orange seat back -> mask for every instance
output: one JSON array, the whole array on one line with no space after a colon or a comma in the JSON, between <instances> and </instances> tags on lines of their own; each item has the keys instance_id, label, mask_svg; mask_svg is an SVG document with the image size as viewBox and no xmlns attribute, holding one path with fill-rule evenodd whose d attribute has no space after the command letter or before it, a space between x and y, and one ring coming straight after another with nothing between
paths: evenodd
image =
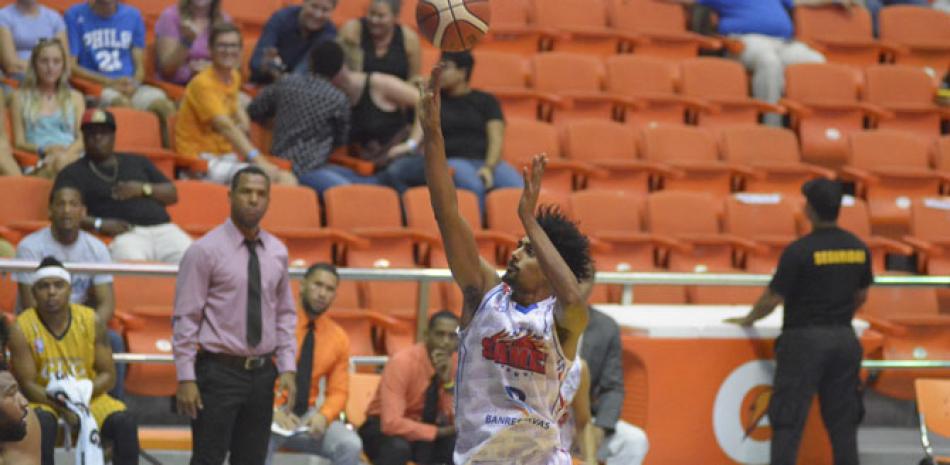
<instances>
[{"instance_id":1,"label":"orange seat back","mask_svg":"<svg viewBox=\"0 0 950 465\"><path fill-rule=\"evenodd\" d=\"M430 202L430 194L426 186L413 187L404 192L402 199L405 210L408 227L435 235L439 234L438 226ZM462 190L457 190L456 194L458 202L459 212L473 230L482 230L477 197L472 191Z\"/></svg>"},{"instance_id":2,"label":"orange seat back","mask_svg":"<svg viewBox=\"0 0 950 465\"><path fill-rule=\"evenodd\" d=\"M643 31L656 32L682 32L686 30L686 16L684 8L680 5L660 0L609 0L608 4L609 18L610 23L614 28L626 31L639 32Z\"/></svg>"},{"instance_id":3,"label":"orange seat back","mask_svg":"<svg viewBox=\"0 0 950 465\"><path fill-rule=\"evenodd\" d=\"M829 5L794 9L795 29L797 37L801 39L818 39L831 37L841 39L849 38L866 40L872 38L871 16L867 9L857 6L845 8L839 5Z\"/></svg>"},{"instance_id":4,"label":"orange seat back","mask_svg":"<svg viewBox=\"0 0 950 465\"><path fill-rule=\"evenodd\" d=\"M925 198L914 201L911 206L911 222L910 227L911 235L917 238L925 240L946 240L947 235L947 231L950 231L950 199L946 198Z\"/></svg>"},{"instance_id":5,"label":"orange seat back","mask_svg":"<svg viewBox=\"0 0 950 465\"><path fill-rule=\"evenodd\" d=\"M934 379L918 378L915 383L917 406L921 420L928 430L945 438L950 436L950 379Z\"/></svg>"},{"instance_id":6,"label":"orange seat back","mask_svg":"<svg viewBox=\"0 0 950 465\"><path fill-rule=\"evenodd\" d=\"M700 97L744 97L749 95L749 86L747 73L743 66L738 61L722 58L702 57L684 60L680 63L681 75L681 90L683 94Z\"/></svg>"},{"instance_id":7,"label":"orange seat back","mask_svg":"<svg viewBox=\"0 0 950 465\"><path fill-rule=\"evenodd\" d=\"M865 68L865 99L870 102L885 106L909 103L926 104L933 104L936 89L936 85L933 80L923 69L913 66L891 65L878 65Z\"/></svg>"},{"instance_id":8,"label":"orange seat back","mask_svg":"<svg viewBox=\"0 0 950 465\"><path fill-rule=\"evenodd\" d=\"M786 86L785 91L786 97L804 103L829 101L834 102L852 102L858 100L862 81L861 76L848 66L839 64L823 63L800 63L785 67Z\"/></svg>"},{"instance_id":9,"label":"orange seat back","mask_svg":"<svg viewBox=\"0 0 950 465\"><path fill-rule=\"evenodd\" d=\"M503 232L519 238L523 237L525 233L517 214L517 207L522 191L518 188L499 188L489 192L486 198L486 217L487 229ZM559 205L564 212L569 213L567 207L559 203L559 199L543 189L539 196L538 205Z\"/></svg>"},{"instance_id":10,"label":"orange seat back","mask_svg":"<svg viewBox=\"0 0 950 465\"><path fill-rule=\"evenodd\" d=\"M230 204L228 196L228 190L226 186L198 180L180 180L174 182L177 191L178 202L167 207L168 212L173 222L183 227L192 226L197 226L210 229L224 222L230 215Z\"/></svg>"},{"instance_id":11,"label":"orange seat back","mask_svg":"<svg viewBox=\"0 0 950 465\"><path fill-rule=\"evenodd\" d=\"M503 144L503 152L504 159L514 166L519 171L522 166L530 164L534 154L545 153L550 159L561 157L561 151L557 131L553 125L533 120L523 119L512 119L506 122L505 134Z\"/></svg>"},{"instance_id":12,"label":"orange seat back","mask_svg":"<svg viewBox=\"0 0 950 465\"><path fill-rule=\"evenodd\" d=\"M850 165L860 168L871 169L892 166L911 167L925 169L929 169L930 157L928 144L911 134L900 131L877 130L853 133L850 137L851 149L851 156ZM886 172L880 174L886 177Z\"/></svg>"},{"instance_id":13,"label":"orange seat back","mask_svg":"<svg viewBox=\"0 0 950 465\"><path fill-rule=\"evenodd\" d=\"M544 27L557 28L607 28L607 10L605 0L534 0L534 19L537 24Z\"/></svg>"},{"instance_id":14,"label":"orange seat back","mask_svg":"<svg viewBox=\"0 0 950 465\"><path fill-rule=\"evenodd\" d=\"M658 234L672 235L681 234L716 234L720 232L720 215L721 207L712 196L704 193L676 191L659 191L651 194L647 197L645 215L649 231ZM688 215L682 214L689 211Z\"/></svg>"},{"instance_id":15,"label":"orange seat back","mask_svg":"<svg viewBox=\"0 0 950 465\"><path fill-rule=\"evenodd\" d=\"M366 421L366 411L369 405L376 394L381 380L381 375L366 373L349 373L349 384L347 400L345 408L347 419L350 423L357 427L361 426Z\"/></svg>"},{"instance_id":16,"label":"orange seat back","mask_svg":"<svg viewBox=\"0 0 950 465\"><path fill-rule=\"evenodd\" d=\"M160 123L158 117L152 112L125 107L112 107L108 110L114 115L116 122L116 130L115 151L122 151L137 148L154 148L159 149L163 148L161 137Z\"/></svg>"},{"instance_id":17,"label":"orange seat back","mask_svg":"<svg viewBox=\"0 0 950 465\"><path fill-rule=\"evenodd\" d=\"M659 126L644 129L641 137L642 147L641 153L644 159L661 162L673 162L679 160L718 161L718 150L716 142L709 131L695 127L679 126Z\"/></svg>"},{"instance_id":18,"label":"orange seat back","mask_svg":"<svg viewBox=\"0 0 950 465\"><path fill-rule=\"evenodd\" d=\"M24 221L31 222L41 222L48 221L48 208L49 198L52 187L52 182L48 180L31 176L15 177L4 176L0 178L0 192L4 192L0 197L0 225L5 225L14 222Z\"/></svg>"},{"instance_id":19,"label":"orange seat back","mask_svg":"<svg viewBox=\"0 0 950 465\"><path fill-rule=\"evenodd\" d=\"M262 220L261 224L264 229L273 228L321 228L320 209L315 192L308 188L300 186L271 185L269 206L267 212Z\"/></svg>"},{"instance_id":20,"label":"orange seat back","mask_svg":"<svg viewBox=\"0 0 950 465\"><path fill-rule=\"evenodd\" d=\"M490 50L480 51L474 51L474 59L477 65L473 70L471 80L471 85L477 88L499 88L518 89L527 87L528 79L528 68L527 63L523 57L517 54Z\"/></svg>"},{"instance_id":21,"label":"orange seat back","mask_svg":"<svg viewBox=\"0 0 950 465\"><path fill-rule=\"evenodd\" d=\"M562 144L565 156L576 160L589 161L619 159L637 159L637 146L634 132L620 123L600 120L580 120L565 124L562 134Z\"/></svg>"},{"instance_id":22,"label":"orange seat back","mask_svg":"<svg viewBox=\"0 0 950 465\"><path fill-rule=\"evenodd\" d=\"M402 227L401 210L398 196L394 190L380 186L351 184L335 187L324 192L327 226L347 230L370 227Z\"/></svg>"},{"instance_id":23,"label":"orange seat back","mask_svg":"<svg viewBox=\"0 0 950 465\"><path fill-rule=\"evenodd\" d=\"M746 126L726 128L721 131L721 147L724 160L741 164L754 165L758 162L766 162L792 164L801 162L798 140L793 132L787 129L761 125L763 126Z\"/></svg>"},{"instance_id":24,"label":"orange seat back","mask_svg":"<svg viewBox=\"0 0 950 465\"><path fill-rule=\"evenodd\" d=\"M598 92L602 90L604 76L605 72L603 62L594 56L567 52L551 52L535 55L532 59L532 78L535 88L548 92L570 92L574 91L591 92Z\"/></svg>"},{"instance_id":25,"label":"orange seat back","mask_svg":"<svg viewBox=\"0 0 950 465\"><path fill-rule=\"evenodd\" d=\"M624 95L635 95L645 93L674 93L678 71L677 67L670 61L652 57L635 55L619 55L606 58L606 87L609 92Z\"/></svg>"},{"instance_id":26,"label":"orange seat back","mask_svg":"<svg viewBox=\"0 0 950 465\"><path fill-rule=\"evenodd\" d=\"M773 194L748 194L740 193L727 198L725 204L724 231L739 236L754 240L759 237L766 236L781 236L794 238L798 236L795 206L781 196Z\"/></svg>"},{"instance_id":27,"label":"orange seat back","mask_svg":"<svg viewBox=\"0 0 950 465\"><path fill-rule=\"evenodd\" d=\"M640 202L637 197L623 191L605 190L587 190L573 193L569 198L570 208L582 231L594 236L602 232L622 232L637 233L642 232L643 225L642 223Z\"/></svg>"}]
</instances>

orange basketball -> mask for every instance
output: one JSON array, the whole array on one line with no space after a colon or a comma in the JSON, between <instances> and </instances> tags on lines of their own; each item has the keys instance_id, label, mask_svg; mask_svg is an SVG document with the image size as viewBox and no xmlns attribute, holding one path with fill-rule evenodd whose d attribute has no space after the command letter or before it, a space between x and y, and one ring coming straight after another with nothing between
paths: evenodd
<instances>
[{"instance_id":1,"label":"orange basketball","mask_svg":"<svg viewBox=\"0 0 950 465\"><path fill-rule=\"evenodd\" d=\"M490 5L489 0L419 0L416 11L416 18L419 31L424 37L441 50L450 52L468 50L472 48L488 30L490 18Z\"/></svg>"}]
</instances>

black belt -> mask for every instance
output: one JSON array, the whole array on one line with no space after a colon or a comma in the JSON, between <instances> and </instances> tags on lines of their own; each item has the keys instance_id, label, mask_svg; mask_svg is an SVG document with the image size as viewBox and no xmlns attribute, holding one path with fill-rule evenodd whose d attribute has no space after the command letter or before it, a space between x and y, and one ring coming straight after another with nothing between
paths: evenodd
<instances>
[{"instance_id":1,"label":"black belt","mask_svg":"<svg viewBox=\"0 0 950 465\"><path fill-rule=\"evenodd\" d=\"M273 354L268 354L260 356L242 356L219 353L204 351L200 351L197 356L200 358L204 358L239 369L250 371L258 370L267 366L271 363Z\"/></svg>"}]
</instances>

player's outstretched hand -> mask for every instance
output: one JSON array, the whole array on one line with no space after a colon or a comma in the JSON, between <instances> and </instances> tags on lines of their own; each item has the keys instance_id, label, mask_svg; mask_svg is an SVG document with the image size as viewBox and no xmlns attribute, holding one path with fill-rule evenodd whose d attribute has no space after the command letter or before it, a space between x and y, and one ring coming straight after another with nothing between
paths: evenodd
<instances>
[{"instance_id":1,"label":"player's outstretched hand","mask_svg":"<svg viewBox=\"0 0 950 465\"><path fill-rule=\"evenodd\" d=\"M541 186L541 179L543 175L547 161L547 154L537 154L532 159L531 166L523 168L524 188L519 202L518 211L519 215L522 219L527 218L533 218L535 213Z\"/></svg>"},{"instance_id":2,"label":"player's outstretched hand","mask_svg":"<svg viewBox=\"0 0 950 465\"><path fill-rule=\"evenodd\" d=\"M417 106L417 111L424 131L428 132L441 128L440 92L440 88L442 65L437 65L432 69L430 77L427 84L417 83L417 87L420 95Z\"/></svg>"}]
</instances>

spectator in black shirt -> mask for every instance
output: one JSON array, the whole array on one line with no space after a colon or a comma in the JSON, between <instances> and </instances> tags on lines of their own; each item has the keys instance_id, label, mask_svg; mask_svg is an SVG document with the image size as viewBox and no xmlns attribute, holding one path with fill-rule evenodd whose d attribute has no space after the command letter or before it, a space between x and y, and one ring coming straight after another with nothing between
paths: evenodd
<instances>
[{"instance_id":1,"label":"spectator in black shirt","mask_svg":"<svg viewBox=\"0 0 950 465\"><path fill-rule=\"evenodd\" d=\"M856 432L863 413L859 375L862 351L851 324L854 313L865 301L868 288L873 281L870 252L862 241L836 225L842 196L842 187L836 182L821 179L806 182L802 190L807 199L806 213L813 226L812 232L789 245L783 253L770 285L747 316L726 320L746 327L771 313L777 305L784 302L783 330L775 346L776 370L768 413L772 428L771 465L795 465L802 432L813 396L818 393L822 417L831 441L835 465L858 465Z\"/></svg>"},{"instance_id":2,"label":"spectator in black shirt","mask_svg":"<svg viewBox=\"0 0 950 465\"><path fill-rule=\"evenodd\" d=\"M502 111L498 101L493 95L471 88L469 83L474 65L474 60L470 52L443 52L440 64L443 68L441 76L441 123L448 163L454 171L453 180L457 187L474 192L478 197L483 212L486 192L494 188L523 188L522 174L502 159L502 149L505 127ZM414 180L420 176L423 170L421 157L407 157L396 162L389 171L402 180Z\"/></svg>"},{"instance_id":3,"label":"spectator in black shirt","mask_svg":"<svg viewBox=\"0 0 950 465\"><path fill-rule=\"evenodd\" d=\"M419 38L413 29L406 25L398 22L402 0L371 0L366 17L350 20L339 29L339 40L347 55L347 65L351 69L368 73L383 73L395 76L405 81L417 81L419 77L421 54Z\"/></svg>"},{"instance_id":4,"label":"spectator in black shirt","mask_svg":"<svg viewBox=\"0 0 950 465\"><path fill-rule=\"evenodd\" d=\"M115 261L131 260L178 263L192 239L171 221L165 207L178 201L176 187L148 159L140 156L114 153L116 124L112 113L96 108L85 111L81 123L86 156L64 168L56 178L53 190L65 185L79 190L86 203L87 215L82 221L82 228L113 237L109 249Z\"/></svg>"}]
</instances>

